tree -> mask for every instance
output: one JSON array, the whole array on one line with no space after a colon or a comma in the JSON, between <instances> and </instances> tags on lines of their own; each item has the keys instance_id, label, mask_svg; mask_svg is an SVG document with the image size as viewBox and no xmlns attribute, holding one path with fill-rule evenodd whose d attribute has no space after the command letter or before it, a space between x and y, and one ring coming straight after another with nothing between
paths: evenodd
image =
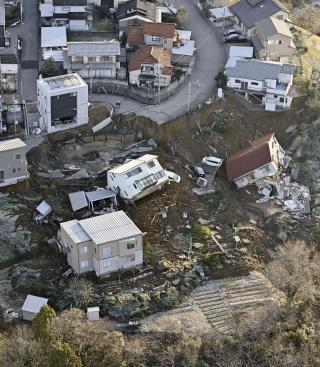
<instances>
[{"instance_id":1,"label":"tree","mask_svg":"<svg viewBox=\"0 0 320 367\"><path fill-rule=\"evenodd\" d=\"M50 326L53 320L55 319L56 315L55 311L49 306L48 305L44 305L41 309L37 316L34 318L32 323L34 334L37 339L41 339L45 341L50 341L52 338L52 334L50 331Z\"/></svg>"},{"instance_id":2,"label":"tree","mask_svg":"<svg viewBox=\"0 0 320 367\"><path fill-rule=\"evenodd\" d=\"M43 367L42 354L42 348L41 343L34 339L32 329L24 325L14 328L12 332L1 335L0 340L0 366L21 367L21 366L32 367Z\"/></svg>"},{"instance_id":3,"label":"tree","mask_svg":"<svg viewBox=\"0 0 320 367\"><path fill-rule=\"evenodd\" d=\"M58 65L57 65L52 57L51 57L45 61L42 66L42 71L43 77L50 77L57 76L62 74L62 72Z\"/></svg>"},{"instance_id":4,"label":"tree","mask_svg":"<svg viewBox=\"0 0 320 367\"><path fill-rule=\"evenodd\" d=\"M50 344L45 354L45 358L44 365L46 367L82 367L82 363L80 357L78 357L69 345L60 341L55 341Z\"/></svg>"},{"instance_id":5,"label":"tree","mask_svg":"<svg viewBox=\"0 0 320 367\"><path fill-rule=\"evenodd\" d=\"M79 308L84 308L92 301L92 297L94 292L94 289L91 282L85 279L79 279L75 278L70 281L68 289L66 290L67 296L71 305L74 307Z\"/></svg>"},{"instance_id":6,"label":"tree","mask_svg":"<svg viewBox=\"0 0 320 367\"><path fill-rule=\"evenodd\" d=\"M314 302L319 294L319 289L318 285L320 274L320 258L319 254L315 252L313 246L307 246L305 242L301 241L291 241L279 247L272 261L267 266L265 271L266 275L275 286L285 292L288 296L290 301L294 304L300 305Z\"/></svg>"}]
</instances>

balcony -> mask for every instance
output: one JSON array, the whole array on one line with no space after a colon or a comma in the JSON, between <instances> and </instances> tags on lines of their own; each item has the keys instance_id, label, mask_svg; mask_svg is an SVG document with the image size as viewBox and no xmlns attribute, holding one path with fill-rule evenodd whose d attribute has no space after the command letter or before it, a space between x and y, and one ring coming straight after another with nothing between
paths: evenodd
<instances>
[{"instance_id":1,"label":"balcony","mask_svg":"<svg viewBox=\"0 0 320 367\"><path fill-rule=\"evenodd\" d=\"M289 85L287 84L281 83L277 83L276 86L276 88L273 88L267 87L266 92L267 90L267 93L275 94L280 95L286 95L288 93L288 89Z\"/></svg>"}]
</instances>

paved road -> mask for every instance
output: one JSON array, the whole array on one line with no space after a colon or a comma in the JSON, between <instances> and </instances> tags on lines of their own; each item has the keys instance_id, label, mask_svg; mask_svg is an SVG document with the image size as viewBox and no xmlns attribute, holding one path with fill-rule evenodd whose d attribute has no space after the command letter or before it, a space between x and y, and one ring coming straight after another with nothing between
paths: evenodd
<instances>
[{"instance_id":1,"label":"paved road","mask_svg":"<svg viewBox=\"0 0 320 367\"><path fill-rule=\"evenodd\" d=\"M23 16L22 23L9 29L10 33L16 34L22 41L21 66L21 76L22 92L23 98L28 102L35 102L37 98L36 81L38 77L39 59L39 13L38 8L39 0L23 0Z\"/></svg>"},{"instance_id":2,"label":"paved road","mask_svg":"<svg viewBox=\"0 0 320 367\"><path fill-rule=\"evenodd\" d=\"M215 32L208 23L202 16L194 4L192 0L176 0L174 4L177 7L182 4L186 11L186 16L184 20L185 29L192 30L192 38L195 39L198 51L194 68L192 72L190 90L190 109L194 106L207 100L213 93L216 83L214 79L218 72L223 70L226 60L224 45L220 41ZM189 82L187 82L179 89L175 95L158 105L147 106L123 97L118 98L122 101L120 112L124 113L130 111L134 111L138 115L149 117L160 124L164 123L186 112L188 108ZM106 99L112 103L115 98L112 96Z\"/></svg>"}]
</instances>

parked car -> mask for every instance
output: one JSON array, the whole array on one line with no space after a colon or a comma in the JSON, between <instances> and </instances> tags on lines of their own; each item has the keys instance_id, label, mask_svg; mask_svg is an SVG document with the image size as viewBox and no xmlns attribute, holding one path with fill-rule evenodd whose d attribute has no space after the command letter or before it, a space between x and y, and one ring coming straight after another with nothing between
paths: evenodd
<instances>
[{"instance_id":1,"label":"parked car","mask_svg":"<svg viewBox=\"0 0 320 367\"><path fill-rule=\"evenodd\" d=\"M227 29L224 33L224 37L226 37L232 34L239 34L239 31L234 28L231 28Z\"/></svg>"},{"instance_id":2,"label":"parked car","mask_svg":"<svg viewBox=\"0 0 320 367\"><path fill-rule=\"evenodd\" d=\"M195 167L192 167L193 172L198 176L196 177L203 177L201 178L205 177L205 173L202 167L197 166L193 166Z\"/></svg>"},{"instance_id":3,"label":"parked car","mask_svg":"<svg viewBox=\"0 0 320 367\"><path fill-rule=\"evenodd\" d=\"M168 177L170 182L175 181L173 182L180 183L181 181L181 177L177 174L171 171L168 171L166 170L164 171L167 176Z\"/></svg>"},{"instance_id":4,"label":"parked car","mask_svg":"<svg viewBox=\"0 0 320 367\"><path fill-rule=\"evenodd\" d=\"M246 36L239 34L232 34L224 38L225 43L237 43L248 42L248 40Z\"/></svg>"},{"instance_id":5,"label":"parked car","mask_svg":"<svg viewBox=\"0 0 320 367\"><path fill-rule=\"evenodd\" d=\"M206 173L215 175L221 166L223 162L223 159L217 157L211 156L207 156L202 159L203 168Z\"/></svg>"}]
</instances>

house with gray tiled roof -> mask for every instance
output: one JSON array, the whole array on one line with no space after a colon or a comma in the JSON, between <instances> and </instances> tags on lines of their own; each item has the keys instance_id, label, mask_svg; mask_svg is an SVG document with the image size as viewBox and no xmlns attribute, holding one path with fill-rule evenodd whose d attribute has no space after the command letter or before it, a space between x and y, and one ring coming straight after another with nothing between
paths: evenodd
<instances>
[{"instance_id":1,"label":"house with gray tiled roof","mask_svg":"<svg viewBox=\"0 0 320 367\"><path fill-rule=\"evenodd\" d=\"M241 0L230 7L230 10L234 15L236 23L240 29L250 37L253 35L255 28L255 23L269 17L274 17L280 20L287 20L288 16L288 10L277 0Z\"/></svg>"},{"instance_id":2,"label":"house with gray tiled roof","mask_svg":"<svg viewBox=\"0 0 320 367\"><path fill-rule=\"evenodd\" d=\"M290 30L287 22L278 19L274 17L269 17L255 23L255 33L252 37L252 41L255 49L255 57L272 61L287 62L291 62L293 54L296 49L293 40L293 36Z\"/></svg>"},{"instance_id":3,"label":"house with gray tiled roof","mask_svg":"<svg viewBox=\"0 0 320 367\"><path fill-rule=\"evenodd\" d=\"M289 109L293 98L291 91L293 80L294 71L296 66L292 64L284 64L277 62L266 61L254 59L238 58L227 63L225 70L225 74L227 78L227 87L245 96L247 100L264 105L266 110L273 111L277 109Z\"/></svg>"}]
</instances>

